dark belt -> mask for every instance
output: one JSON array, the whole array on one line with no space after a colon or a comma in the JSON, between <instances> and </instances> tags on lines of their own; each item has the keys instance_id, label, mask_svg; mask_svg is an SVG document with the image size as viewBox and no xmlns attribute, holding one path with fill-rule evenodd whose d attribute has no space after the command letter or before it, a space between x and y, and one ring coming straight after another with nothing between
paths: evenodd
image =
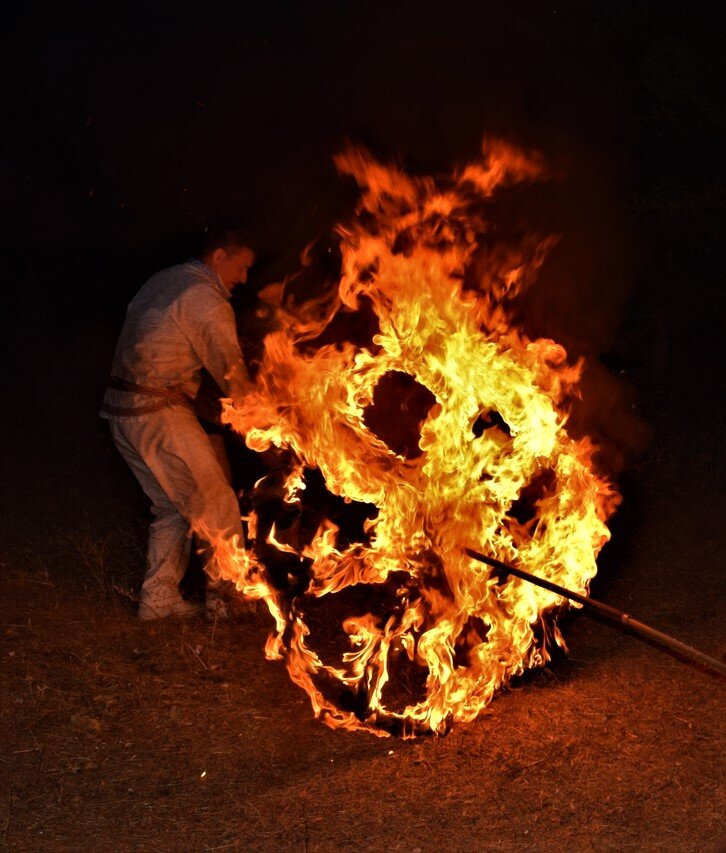
<instances>
[{"instance_id":1,"label":"dark belt","mask_svg":"<svg viewBox=\"0 0 726 853\"><path fill-rule=\"evenodd\" d=\"M108 388L120 391L133 393L152 398L149 403L134 407L122 407L114 406L104 402L101 407L101 413L113 416L134 416L148 414L158 411L172 405L189 405L190 399L181 389L180 385L164 387L153 387L141 385L121 378L117 376L110 376L108 383Z\"/></svg>"}]
</instances>

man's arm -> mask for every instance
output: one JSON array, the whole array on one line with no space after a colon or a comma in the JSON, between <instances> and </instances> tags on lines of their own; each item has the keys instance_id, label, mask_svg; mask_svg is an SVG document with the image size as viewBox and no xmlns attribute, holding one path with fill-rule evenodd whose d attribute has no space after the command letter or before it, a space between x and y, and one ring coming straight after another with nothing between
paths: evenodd
<instances>
[{"instance_id":1,"label":"man's arm","mask_svg":"<svg viewBox=\"0 0 726 853\"><path fill-rule=\"evenodd\" d=\"M179 325L189 340L202 364L225 394L235 401L239 401L250 391L252 384L244 362L236 331L234 313L229 303L215 300L210 304L194 305L199 310L192 317L189 310L182 310L179 319Z\"/></svg>"}]
</instances>

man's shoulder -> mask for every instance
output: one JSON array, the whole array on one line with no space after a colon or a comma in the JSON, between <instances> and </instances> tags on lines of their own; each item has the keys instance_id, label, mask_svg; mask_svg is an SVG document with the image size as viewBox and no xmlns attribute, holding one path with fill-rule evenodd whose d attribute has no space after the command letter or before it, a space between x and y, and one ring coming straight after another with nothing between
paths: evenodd
<instances>
[{"instance_id":1,"label":"man's shoulder","mask_svg":"<svg viewBox=\"0 0 726 853\"><path fill-rule=\"evenodd\" d=\"M206 283L207 279L202 268L197 264L192 261L188 261L160 270L149 278L145 285L160 287L169 286L176 286L181 290L201 284Z\"/></svg>"},{"instance_id":2,"label":"man's shoulder","mask_svg":"<svg viewBox=\"0 0 726 853\"><path fill-rule=\"evenodd\" d=\"M180 322L185 323L191 321L197 323L206 319L214 319L214 322L234 322L234 313L228 298L223 294L221 286L203 265L191 262L187 264L182 264L161 272L168 273L167 285L170 309Z\"/></svg>"},{"instance_id":3,"label":"man's shoulder","mask_svg":"<svg viewBox=\"0 0 726 853\"><path fill-rule=\"evenodd\" d=\"M155 301L160 300L167 304L178 302L195 301L207 302L214 304L222 299L221 295L209 275L201 265L194 262L185 262L159 271L150 277L139 292L138 297L142 301L150 300Z\"/></svg>"}]
</instances>

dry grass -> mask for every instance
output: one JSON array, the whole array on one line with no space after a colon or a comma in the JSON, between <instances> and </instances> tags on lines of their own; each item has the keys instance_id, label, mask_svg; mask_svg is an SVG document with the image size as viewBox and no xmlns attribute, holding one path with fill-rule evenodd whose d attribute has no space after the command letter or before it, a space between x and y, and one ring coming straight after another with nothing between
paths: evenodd
<instances>
[{"instance_id":1,"label":"dry grass","mask_svg":"<svg viewBox=\"0 0 726 853\"><path fill-rule=\"evenodd\" d=\"M724 846L723 682L600 623L578 616L567 631L571 655L513 685L475 723L455 728L447 737L405 741L331 732L313 719L307 699L291 683L281 665L265 662L261 651L269 625L263 614L248 611L217 625L201 620L141 625L134 619L133 602L113 589L132 590L142 571L143 523L133 486L113 468L105 480L91 470L73 499L56 502L41 490L33 500L46 503L43 528L32 536L32 513L17 502L11 524L6 514L3 603L0 625L0 846L12 850L444 850L721 850ZM623 523L618 543L603 560L609 576L600 581L599 595L716 656L723 651L721 585L723 496L714 485L675 492L650 468L640 491L641 515ZM92 458L88 465L116 465L110 457Z\"/></svg>"},{"instance_id":2,"label":"dry grass","mask_svg":"<svg viewBox=\"0 0 726 853\"><path fill-rule=\"evenodd\" d=\"M24 576L10 582L13 600L2 629L2 757L4 842L12 849L345 849L396 850L537 849L718 849L723 788L719 688L711 678L601 625L580 619L570 633L573 657L531 677L499 698L478 722L457 728L447 738L405 741L332 733L312 720L307 701L288 680L281 666L265 663L260 653L267 627L253 615L215 626L201 621L141 626L124 603L112 602L100 609L70 587Z\"/></svg>"}]
</instances>

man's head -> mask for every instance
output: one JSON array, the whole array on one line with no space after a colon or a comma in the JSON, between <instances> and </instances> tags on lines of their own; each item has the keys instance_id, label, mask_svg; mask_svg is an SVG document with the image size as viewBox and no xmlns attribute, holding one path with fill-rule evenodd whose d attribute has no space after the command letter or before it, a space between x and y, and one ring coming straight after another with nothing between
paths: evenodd
<instances>
[{"instance_id":1,"label":"man's head","mask_svg":"<svg viewBox=\"0 0 726 853\"><path fill-rule=\"evenodd\" d=\"M246 283L248 270L254 261L255 257L248 232L242 227L234 223L216 223L205 228L203 246L200 259L217 273L225 287L231 292L237 284Z\"/></svg>"}]
</instances>

